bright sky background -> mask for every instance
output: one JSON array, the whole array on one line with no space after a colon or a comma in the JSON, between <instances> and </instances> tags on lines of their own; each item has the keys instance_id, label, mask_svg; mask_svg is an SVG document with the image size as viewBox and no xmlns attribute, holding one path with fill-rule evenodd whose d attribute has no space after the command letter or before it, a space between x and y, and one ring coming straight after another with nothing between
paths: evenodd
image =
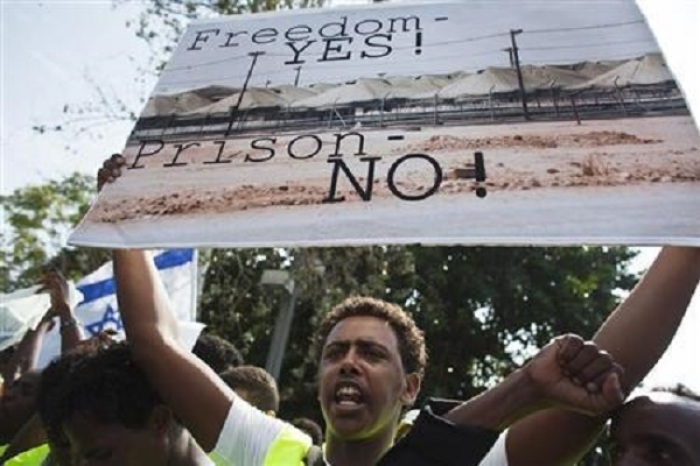
<instances>
[{"instance_id":1,"label":"bright sky background","mask_svg":"<svg viewBox=\"0 0 700 466\"><path fill-rule=\"evenodd\" d=\"M124 24L138 17L139 6L135 1L114 10L110 1L95 0L49 1L0 0L0 100L2 104L0 115L0 190L4 195L17 188L61 177L75 171L94 174L107 155L121 151L132 126L131 122L99 124L79 136L70 131L39 136L32 131L32 125L64 122L64 104L75 106L100 98L91 82L99 82L108 94L120 97L134 112L139 113L144 104L139 99L147 95L155 84L155 77L136 74L137 65L145 65L150 50ZM700 114L700 63L697 59L697 48L700 43L700 3L696 0L638 0L671 67L685 92L696 119ZM695 360L700 351L700 292L696 292L695 299L671 348L646 381L650 385L683 382L700 392L700 371ZM655 256L658 248L643 248L643 253L635 264L635 269L646 269ZM587 0L599 5L610 0ZM581 5L582 1L560 0Z\"/></svg>"}]
</instances>

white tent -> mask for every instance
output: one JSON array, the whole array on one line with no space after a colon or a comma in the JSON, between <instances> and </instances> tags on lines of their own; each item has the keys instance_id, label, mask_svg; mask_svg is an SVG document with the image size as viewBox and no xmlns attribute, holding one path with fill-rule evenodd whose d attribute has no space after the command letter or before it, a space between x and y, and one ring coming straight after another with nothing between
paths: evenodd
<instances>
[{"instance_id":1,"label":"white tent","mask_svg":"<svg viewBox=\"0 0 700 466\"><path fill-rule=\"evenodd\" d=\"M377 78L360 78L355 81L331 88L315 96L297 101L292 104L293 107L331 107L335 105L344 105L383 99L391 92L392 86L388 80Z\"/></svg>"},{"instance_id":2,"label":"white tent","mask_svg":"<svg viewBox=\"0 0 700 466\"><path fill-rule=\"evenodd\" d=\"M269 88L249 87L244 93L238 109L265 108L286 106L287 103L279 91ZM189 113L205 113L203 114L229 112L232 107L237 107L241 92L237 92L232 95L204 107L199 108Z\"/></svg>"},{"instance_id":3,"label":"white tent","mask_svg":"<svg viewBox=\"0 0 700 466\"><path fill-rule=\"evenodd\" d=\"M164 115L168 115L174 113L189 113L197 109L211 104L210 100L199 95L193 91L188 91L183 93L167 95L155 95L150 98L146 106L142 112L141 117L148 117Z\"/></svg>"},{"instance_id":4,"label":"white tent","mask_svg":"<svg viewBox=\"0 0 700 466\"><path fill-rule=\"evenodd\" d=\"M426 94L432 96L441 89L450 83L450 79L444 76L432 75L424 75L416 77L396 77L387 79L392 85L387 98L416 99L425 98Z\"/></svg>"},{"instance_id":5,"label":"white tent","mask_svg":"<svg viewBox=\"0 0 700 466\"><path fill-rule=\"evenodd\" d=\"M605 61L588 61L576 64L573 70L577 72L581 75L589 79L593 79L606 72L626 62L628 60L607 60Z\"/></svg>"},{"instance_id":6,"label":"white tent","mask_svg":"<svg viewBox=\"0 0 700 466\"><path fill-rule=\"evenodd\" d=\"M191 92L196 94L206 99L207 99L211 102L215 102L231 95L239 91L241 89L237 88L219 85L211 85L203 88L194 89Z\"/></svg>"},{"instance_id":7,"label":"white tent","mask_svg":"<svg viewBox=\"0 0 700 466\"><path fill-rule=\"evenodd\" d=\"M646 85L659 84L673 81L673 77L671 73L660 54L655 53L646 55L640 58L628 61L584 83L568 87L571 89L596 88L606 88L623 87L633 85Z\"/></svg>"},{"instance_id":8,"label":"white tent","mask_svg":"<svg viewBox=\"0 0 700 466\"><path fill-rule=\"evenodd\" d=\"M522 68L523 77L526 84L526 89L529 91L536 89L546 90L552 87L559 88L566 87L586 82L588 78L575 71L549 66L539 66L527 65Z\"/></svg>"},{"instance_id":9,"label":"white tent","mask_svg":"<svg viewBox=\"0 0 700 466\"><path fill-rule=\"evenodd\" d=\"M438 92L438 96L442 98L458 98L462 97L487 95L490 93L508 93L516 91L519 89L517 74L515 70L510 68L501 68L491 67L474 74L470 75L460 79L453 83L448 85Z\"/></svg>"},{"instance_id":10,"label":"white tent","mask_svg":"<svg viewBox=\"0 0 700 466\"><path fill-rule=\"evenodd\" d=\"M296 101L311 97L318 94L320 90L317 90L305 87L299 87L292 85L281 85L279 86L274 86L272 89L279 94L279 95L287 104L291 104Z\"/></svg>"}]
</instances>

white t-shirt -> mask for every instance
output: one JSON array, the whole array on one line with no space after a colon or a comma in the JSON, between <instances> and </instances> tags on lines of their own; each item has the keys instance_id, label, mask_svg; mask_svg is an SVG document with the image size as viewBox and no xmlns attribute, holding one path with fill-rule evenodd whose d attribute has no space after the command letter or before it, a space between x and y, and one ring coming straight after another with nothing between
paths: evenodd
<instances>
[{"instance_id":1,"label":"white t-shirt","mask_svg":"<svg viewBox=\"0 0 700 466\"><path fill-rule=\"evenodd\" d=\"M501 433L491 449L478 465L481 466L508 466L508 463L506 449L506 438L507 430Z\"/></svg>"},{"instance_id":2,"label":"white t-shirt","mask_svg":"<svg viewBox=\"0 0 700 466\"><path fill-rule=\"evenodd\" d=\"M293 426L278 419L272 417L252 406L243 399L236 397L232 404L214 450L210 455L217 464L227 464L233 466L298 466L303 464L306 454L312 443L310 437Z\"/></svg>"}]
</instances>

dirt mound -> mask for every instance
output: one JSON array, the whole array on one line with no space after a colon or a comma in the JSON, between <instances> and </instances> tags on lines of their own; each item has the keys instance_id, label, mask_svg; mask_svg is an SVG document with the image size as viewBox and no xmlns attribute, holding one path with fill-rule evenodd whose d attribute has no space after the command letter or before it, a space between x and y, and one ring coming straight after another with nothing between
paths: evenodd
<instances>
[{"instance_id":1,"label":"dirt mound","mask_svg":"<svg viewBox=\"0 0 700 466\"><path fill-rule=\"evenodd\" d=\"M396 149L394 153L434 152L445 151L450 151L521 147L522 148L545 149L563 147L596 147L614 145L641 144L649 144L663 142L659 140L639 138L635 135L623 132L609 131L593 131L588 133L578 134L569 134L552 136L536 135L521 135L503 136L491 138L467 138L448 135L434 135L423 141Z\"/></svg>"},{"instance_id":2,"label":"dirt mound","mask_svg":"<svg viewBox=\"0 0 700 466\"><path fill-rule=\"evenodd\" d=\"M94 212L94 219L99 222L113 223L136 218L145 218L162 216L241 211L274 206L293 206L321 204L328 195L327 188L308 187L293 184L288 186L284 185L271 188L248 185L217 191L207 191L201 192L191 191L151 197L138 197L98 204ZM356 193L339 191L336 194L336 198L352 199L357 197Z\"/></svg>"}]
</instances>

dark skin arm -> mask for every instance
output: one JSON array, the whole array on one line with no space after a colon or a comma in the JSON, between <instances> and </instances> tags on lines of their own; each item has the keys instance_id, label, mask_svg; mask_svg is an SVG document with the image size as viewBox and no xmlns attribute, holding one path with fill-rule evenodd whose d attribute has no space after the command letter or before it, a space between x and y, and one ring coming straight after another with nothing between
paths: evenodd
<instances>
[{"instance_id":1,"label":"dark skin arm","mask_svg":"<svg viewBox=\"0 0 700 466\"><path fill-rule=\"evenodd\" d=\"M653 367L669 345L685 313L700 278L700 248L678 247L665 247L642 279L623 303L612 313L593 338L598 347L607 351L625 370L621 380L624 391L628 393L640 382ZM586 452L599 433L607 418L603 416L595 418L560 409L552 409L536 413L515 424L509 431L506 444L510 466L528 466L536 464L543 466L567 466L573 463Z\"/></svg>"},{"instance_id":2,"label":"dark skin arm","mask_svg":"<svg viewBox=\"0 0 700 466\"><path fill-rule=\"evenodd\" d=\"M545 408L555 406L589 415L607 413L621 404L624 398L619 382L620 369L605 351L600 351L592 342L585 342L577 335L565 335L555 339L545 347L527 364L513 373L497 386L471 399L448 413L445 417L452 422L476 425L494 430L502 430L531 413Z\"/></svg>"},{"instance_id":3,"label":"dark skin arm","mask_svg":"<svg viewBox=\"0 0 700 466\"><path fill-rule=\"evenodd\" d=\"M178 326L170 307L166 293L150 257L143 250L114 250L113 260L119 306L127 337L135 358L165 402L171 407L178 418L205 451L211 451L215 446L227 415L236 395L209 367L178 344ZM112 182L121 175L124 159L117 155L106 161L98 175L98 190L105 183Z\"/></svg>"},{"instance_id":4,"label":"dark skin arm","mask_svg":"<svg viewBox=\"0 0 700 466\"><path fill-rule=\"evenodd\" d=\"M51 297L51 307L48 315L52 318L57 316L59 319L59 326L61 337L61 350L63 354L76 347L84 337L81 327L75 318L72 307L69 302L69 290L68 285L63 275L58 272L52 272L45 275L42 281L45 290L49 292Z\"/></svg>"}]
</instances>

